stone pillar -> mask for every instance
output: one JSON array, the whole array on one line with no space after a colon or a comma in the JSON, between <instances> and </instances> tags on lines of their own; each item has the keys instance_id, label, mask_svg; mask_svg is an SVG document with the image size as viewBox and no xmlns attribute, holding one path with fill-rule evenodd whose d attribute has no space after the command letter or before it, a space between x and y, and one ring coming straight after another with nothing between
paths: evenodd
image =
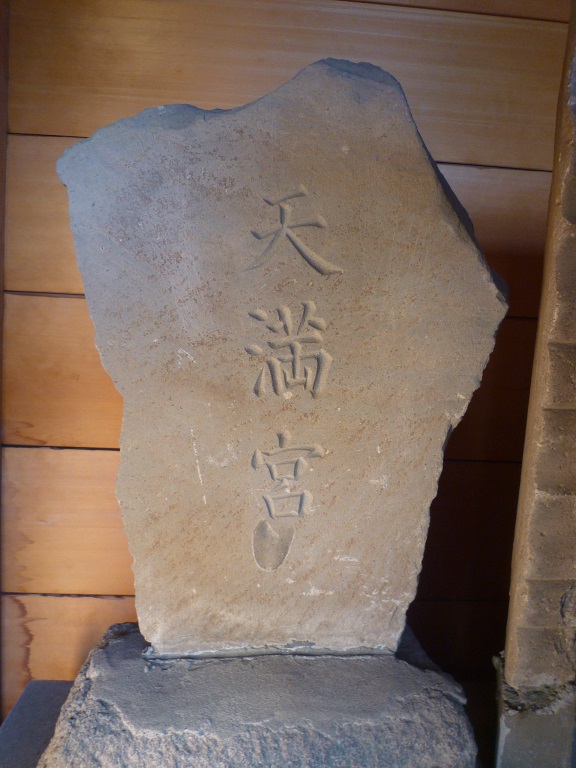
<instances>
[{"instance_id":1,"label":"stone pillar","mask_svg":"<svg viewBox=\"0 0 576 768\"><path fill-rule=\"evenodd\" d=\"M506 643L499 759L501 768L516 766L573 766L576 652L576 244L576 92L575 29L572 21L559 100L554 171L550 203L543 290L529 410L512 570L511 600Z\"/></svg>"}]
</instances>

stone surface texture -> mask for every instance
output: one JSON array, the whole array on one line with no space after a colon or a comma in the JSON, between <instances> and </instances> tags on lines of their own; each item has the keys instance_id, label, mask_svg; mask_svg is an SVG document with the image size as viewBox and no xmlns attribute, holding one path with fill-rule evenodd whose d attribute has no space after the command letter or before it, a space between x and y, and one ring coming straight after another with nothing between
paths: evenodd
<instances>
[{"instance_id":1,"label":"stone surface texture","mask_svg":"<svg viewBox=\"0 0 576 768\"><path fill-rule=\"evenodd\" d=\"M318 767L363 766L474 768L475 748L470 727L464 714L461 688L436 672L418 669L391 655L328 657L269 655L247 658L165 660L150 662L143 655L145 642L135 626L120 625L112 628L81 670L59 720L54 737L38 768L115 768L132 765L142 768L218 768L222 766Z\"/></svg>"},{"instance_id":2,"label":"stone surface texture","mask_svg":"<svg viewBox=\"0 0 576 768\"><path fill-rule=\"evenodd\" d=\"M411 118L402 90L392 77L372 65L326 60L308 67L275 92L241 109L208 112L189 106L160 107L107 127L65 153L57 169L69 192L72 229L102 361L125 400L118 491L135 566L137 608L142 631L158 655L241 652L243 648L354 652L396 647L416 585L446 438L463 415L492 349L505 302L471 237L468 219L430 159Z\"/></svg>"},{"instance_id":3,"label":"stone surface texture","mask_svg":"<svg viewBox=\"0 0 576 768\"><path fill-rule=\"evenodd\" d=\"M514 549L510 608L505 655L505 682L531 699L533 689L575 685L576 677L576 247L576 81L575 32L572 28L569 39L564 77L559 100L554 172L550 202L543 291L533 374Z\"/></svg>"}]
</instances>

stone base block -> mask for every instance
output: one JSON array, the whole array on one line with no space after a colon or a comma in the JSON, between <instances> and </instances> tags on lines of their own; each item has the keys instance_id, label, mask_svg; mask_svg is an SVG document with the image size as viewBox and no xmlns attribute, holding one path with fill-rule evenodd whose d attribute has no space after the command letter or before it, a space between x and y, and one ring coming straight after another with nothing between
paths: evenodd
<instances>
[{"instance_id":1,"label":"stone base block","mask_svg":"<svg viewBox=\"0 0 576 768\"><path fill-rule=\"evenodd\" d=\"M500 768L576 768L576 687L568 686L556 696L545 706L526 706L521 709L513 709L504 705L500 719L498 760L496 765Z\"/></svg>"},{"instance_id":2,"label":"stone base block","mask_svg":"<svg viewBox=\"0 0 576 768\"><path fill-rule=\"evenodd\" d=\"M142 655L147 645L134 625L113 626L82 668L60 716L53 740L39 763L39 768L116 768L127 766L162 768L288 766L359 766L474 768L476 750L470 726L463 710L464 699L460 687L437 672L417 668L391 655L340 657L335 656L273 655L210 659L146 660Z\"/></svg>"}]
</instances>

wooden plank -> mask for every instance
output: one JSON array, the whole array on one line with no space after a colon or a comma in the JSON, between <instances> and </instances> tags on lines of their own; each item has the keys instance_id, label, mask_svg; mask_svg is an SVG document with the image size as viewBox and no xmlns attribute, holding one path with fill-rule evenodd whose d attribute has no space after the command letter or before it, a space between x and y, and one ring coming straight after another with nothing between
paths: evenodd
<instances>
[{"instance_id":1,"label":"wooden plank","mask_svg":"<svg viewBox=\"0 0 576 768\"><path fill-rule=\"evenodd\" d=\"M3 327L4 303L3 299L5 260L5 225L6 191L7 145L8 87L8 41L9 19L9 5L8 0L0 0L0 327ZM0 365L3 357L3 333L0 342ZM0 659L3 651L0 643Z\"/></svg>"},{"instance_id":2,"label":"wooden plank","mask_svg":"<svg viewBox=\"0 0 576 768\"><path fill-rule=\"evenodd\" d=\"M195 0L101 0L97 3L79 3L74 0L18 0L13 3L11 21L10 129L16 133L87 136L97 128L151 106L173 102L188 102L204 108L228 108L247 103L279 86L307 64L325 56L371 61L390 71L403 85L422 134L433 156L439 161L551 170L556 101L566 38L566 24L481 15L328 0Z\"/></svg>"},{"instance_id":3,"label":"wooden plank","mask_svg":"<svg viewBox=\"0 0 576 768\"><path fill-rule=\"evenodd\" d=\"M523 18L555 21L568 22L570 17L570 0L387 0L357 0L361 2L375 2L383 4L423 8L505 16Z\"/></svg>"},{"instance_id":4,"label":"wooden plank","mask_svg":"<svg viewBox=\"0 0 576 768\"><path fill-rule=\"evenodd\" d=\"M474 395L463 419L453 432L446 449L446 458L503 461L521 461L522 456L536 331L536 321L509 318L504 321L499 330L495 348L484 372L481 385Z\"/></svg>"},{"instance_id":5,"label":"wooden plank","mask_svg":"<svg viewBox=\"0 0 576 768\"><path fill-rule=\"evenodd\" d=\"M410 607L407 616L408 623L428 654L443 670L452 674L458 679L463 679L494 674L492 659L503 651L508 601L424 601L417 597Z\"/></svg>"},{"instance_id":6,"label":"wooden plank","mask_svg":"<svg viewBox=\"0 0 576 768\"><path fill-rule=\"evenodd\" d=\"M6 295L4 380L3 395L4 409L4 443L19 445L45 445L117 448L123 403L102 366L93 341L94 333L84 299Z\"/></svg>"},{"instance_id":7,"label":"wooden plank","mask_svg":"<svg viewBox=\"0 0 576 768\"><path fill-rule=\"evenodd\" d=\"M119 452L46 449L7 448L3 450L2 587L5 592L99 595L134 595L134 586L130 555L114 490L119 460Z\"/></svg>"},{"instance_id":8,"label":"wooden plank","mask_svg":"<svg viewBox=\"0 0 576 768\"><path fill-rule=\"evenodd\" d=\"M0 290L3 289L4 279L5 247L5 223L6 189L7 145L8 115L8 39L9 15L8 0L0 0L0 267ZM2 305L0 299L0 326L2 321ZM0 355L1 353L1 340L0 342Z\"/></svg>"},{"instance_id":9,"label":"wooden plank","mask_svg":"<svg viewBox=\"0 0 576 768\"><path fill-rule=\"evenodd\" d=\"M57 159L77 139L13 136L9 140L7 206L6 282L7 290L56 293L83 293L82 281L76 265L73 242L70 230L65 189L57 177L55 168ZM510 316L535 317L538 312L550 173L453 165L442 165L441 170L472 218L479 243L492 267L504 277L510 288Z\"/></svg>"},{"instance_id":10,"label":"wooden plank","mask_svg":"<svg viewBox=\"0 0 576 768\"><path fill-rule=\"evenodd\" d=\"M119 456L117 452L102 451L4 448L4 480L2 544L3 584L4 591L28 593L133 595L133 582L127 544L114 491ZM422 599L506 599L509 585L509 570L520 470L520 464L448 461L441 476L438 495L432 506L430 527L418 593Z\"/></svg>"},{"instance_id":11,"label":"wooden plank","mask_svg":"<svg viewBox=\"0 0 576 768\"><path fill-rule=\"evenodd\" d=\"M8 39L9 13L8 0L0 0L0 327L3 327L4 301L3 291L4 287L5 255L5 219L6 185L7 147L7 106L8 84ZM3 356L3 333L0 342L0 366Z\"/></svg>"},{"instance_id":12,"label":"wooden plank","mask_svg":"<svg viewBox=\"0 0 576 768\"><path fill-rule=\"evenodd\" d=\"M83 294L82 281L76 262L73 239L69 223L67 194L64 186L59 180L56 173L56 160L78 139L70 139L10 136L8 145L5 286L7 290Z\"/></svg>"},{"instance_id":13,"label":"wooden plank","mask_svg":"<svg viewBox=\"0 0 576 768\"><path fill-rule=\"evenodd\" d=\"M432 505L430 524L418 587L419 600L495 601L507 600L510 580L510 567L521 467L519 463L467 462L447 460L439 482L438 494Z\"/></svg>"},{"instance_id":14,"label":"wooden plank","mask_svg":"<svg viewBox=\"0 0 576 768\"><path fill-rule=\"evenodd\" d=\"M477 240L491 267L503 277L508 286L511 317L536 317L539 311L548 203L551 179L551 173L450 165L442 165L441 171L468 212L473 222Z\"/></svg>"},{"instance_id":15,"label":"wooden plank","mask_svg":"<svg viewBox=\"0 0 576 768\"><path fill-rule=\"evenodd\" d=\"M43 679L52 680L71 680L75 678L89 651L100 639L108 627L116 623L136 620L133 598L64 597L39 595L2 595L2 712L6 716L29 680Z\"/></svg>"},{"instance_id":16,"label":"wooden plank","mask_svg":"<svg viewBox=\"0 0 576 768\"><path fill-rule=\"evenodd\" d=\"M103 369L93 344L93 330L84 299L34 296L8 295L6 301L4 395L5 443L9 445L46 445L70 447L118 448L122 400ZM450 458L485 460L521 460L536 321L506 319L499 333L496 348L486 369L482 385L474 396L466 416L450 440L447 453Z\"/></svg>"}]
</instances>

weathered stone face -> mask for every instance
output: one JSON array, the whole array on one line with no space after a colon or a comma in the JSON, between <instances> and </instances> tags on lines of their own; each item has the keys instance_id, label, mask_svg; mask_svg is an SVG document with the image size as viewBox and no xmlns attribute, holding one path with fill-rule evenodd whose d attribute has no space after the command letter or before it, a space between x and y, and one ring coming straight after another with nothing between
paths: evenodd
<instances>
[{"instance_id":1,"label":"weathered stone face","mask_svg":"<svg viewBox=\"0 0 576 768\"><path fill-rule=\"evenodd\" d=\"M378 68L329 60L310 66L277 91L248 106L227 112L205 112L189 106L160 107L109 127L68 151L58 170L69 191L77 251L101 356L125 402L118 493L135 562L137 605L142 632L158 653L224 652L242 648L395 649L416 584L446 436L462 416L485 364L506 306L420 141L398 83Z\"/></svg>"}]
</instances>

